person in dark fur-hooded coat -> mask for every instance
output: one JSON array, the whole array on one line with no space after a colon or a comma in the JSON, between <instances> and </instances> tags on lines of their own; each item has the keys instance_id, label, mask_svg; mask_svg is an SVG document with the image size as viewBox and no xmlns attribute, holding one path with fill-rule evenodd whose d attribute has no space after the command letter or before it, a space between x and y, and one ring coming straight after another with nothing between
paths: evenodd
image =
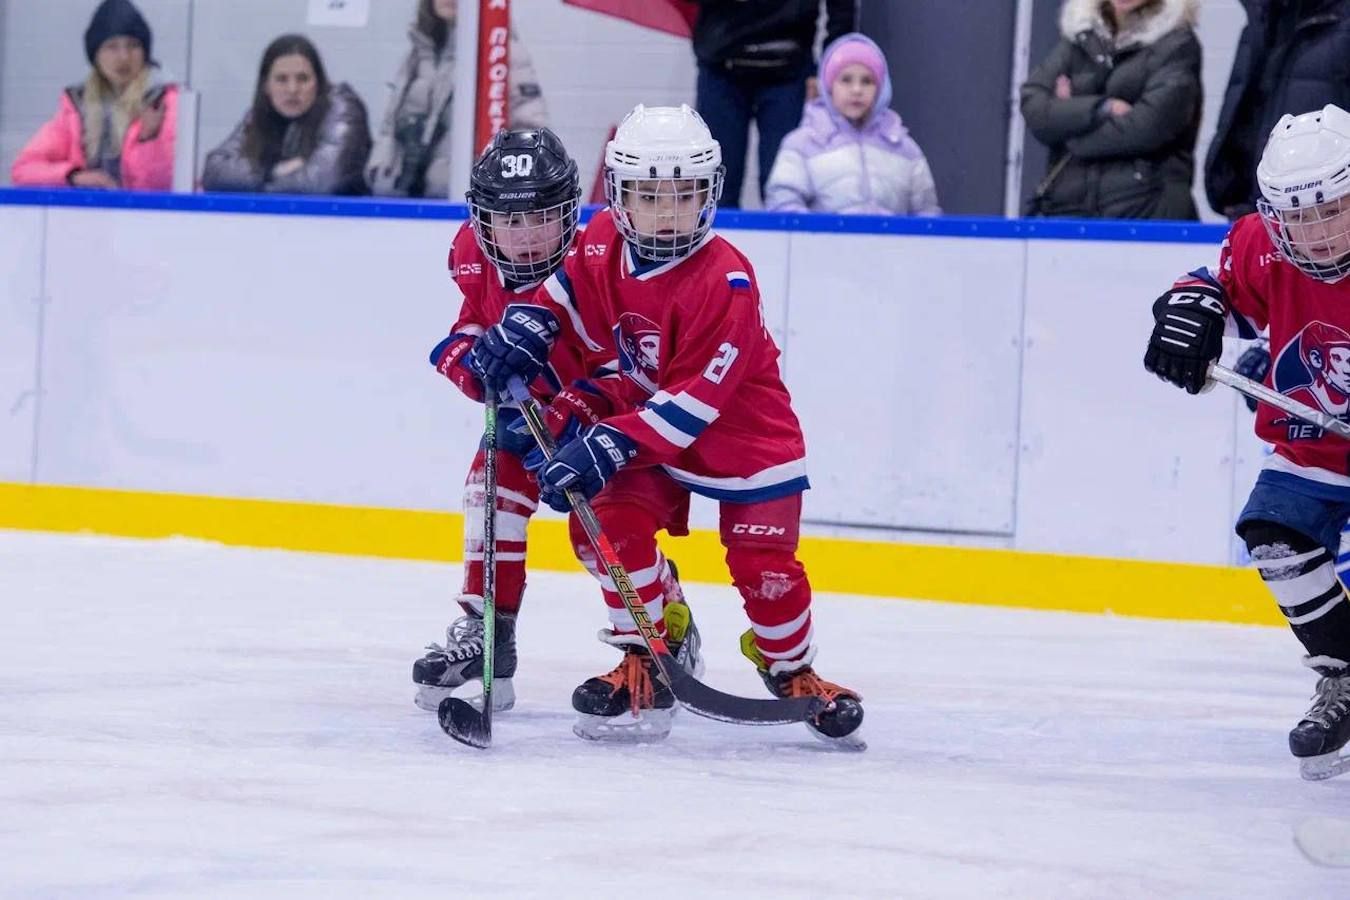
<instances>
[{"instance_id":1,"label":"person in dark fur-hooded coat","mask_svg":"<svg viewBox=\"0 0 1350 900\"><path fill-rule=\"evenodd\" d=\"M1045 60L1033 70L1021 90L1021 110L1032 134L1051 149L1047 172L1038 189L1037 214L1049 216L1160 219L1196 219L1198 214L1192 195L1194 153L1202 106L1201 49L1194 30L1199 0L1066 0L1061 12L1061 39Z\"/></svg>"}]
</instances>

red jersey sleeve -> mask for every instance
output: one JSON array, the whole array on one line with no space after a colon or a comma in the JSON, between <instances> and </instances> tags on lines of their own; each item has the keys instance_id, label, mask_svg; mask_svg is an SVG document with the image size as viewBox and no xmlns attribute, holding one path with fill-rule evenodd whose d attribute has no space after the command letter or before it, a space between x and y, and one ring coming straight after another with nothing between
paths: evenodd
<instances>
[{"instance_id":1,"label":"red jersey sleeve","mask_svg":"<svg viewBox=\"0 0 1350 900\"><path fill-rule=\"evenodd\" d=\"M1234 223L1220 248L1219 263L1214 275L1229 306L1229 323L1228 336L1253 339L1269 325L1269 313L1264 286L1276 252L1258 215L1252 213Z\"/></svg>"},{"instance_id":2,"label":"red jersey sleeve","mask_svg":"<svg viewBox=\"0 0 1350 900\"><path fill-rule=\"evenodd\" d=\"M1262 288L1266 272L1275 253L1258 217L1252 215L1239 220L1231 227L1220 248L1217 267L1202 267L1192 271L1174 281L1171 291L1189 291L1215 297L1227 309L1226 337L1254 339L1268 326L1268 312Z\"/></svg>"},{"instance_id":3,"label":"red jersey sleeve","mask_svg":"<svg viewBox=\"0 0 1350 900\"><path fill-rule=\"evenodd\" d=\"M448 263L451 276L463 295L463 301L451 333L473 337L481 335L487 327L496 322L498 317L485 308L485 300L487 296L487 279L495 276L493 271L478 247L469 223L465 223L458 231L452 243Z\"/></svg>"}]
</instances>

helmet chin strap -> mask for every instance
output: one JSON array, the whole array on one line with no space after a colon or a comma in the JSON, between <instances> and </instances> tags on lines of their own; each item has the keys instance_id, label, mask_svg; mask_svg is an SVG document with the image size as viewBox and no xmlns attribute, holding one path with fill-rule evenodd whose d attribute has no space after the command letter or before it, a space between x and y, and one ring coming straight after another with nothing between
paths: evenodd
<instances>
[{"instance_id":1,"label":"helmet chin strap","mask_svg":"<svg viewBox=\"0 0 1350 900\"><path fill-rule=\"evenodd\" d=\"M639 258L645 261L656 262L666 262L679 258L683 255L679 250L681 243L689 243L692 247L692 242L687 239L674 239L654 237L639 236L640 240L636 247Z\"/></svg>"},{"instance_id":2,"label":"helmet chin strap","mask_svg":"<svg viewBox=\"0 0 1350 900\"><path fill-rule=\"evenodd\" d=\"M1291 245L1289 262L1305 274L1327 284L1334 284L1345 278L1350 272L1350 251L1332 262L1320 263L1314 261L1303 255L1294 253Z\"/></svg>"}]
</instances>

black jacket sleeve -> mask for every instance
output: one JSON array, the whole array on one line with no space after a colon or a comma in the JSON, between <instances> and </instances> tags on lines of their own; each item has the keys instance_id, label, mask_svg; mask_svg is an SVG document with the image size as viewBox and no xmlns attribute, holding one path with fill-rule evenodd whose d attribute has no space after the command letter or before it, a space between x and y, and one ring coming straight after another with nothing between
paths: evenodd
<instances>
[{"instance_id":1,"label":"black jacket sleeve","mask_svg":"<svg viewBox=\"0 0 1350 900\"><path fill-rule=\"evenodd\" d=\"M1055 83L1059 75L1068 74L1075 47L1069 41L1061 39L1048 56L1030 72L1020 91L1020 108L1028 128L1041 143L1052 147L1062 145L1070 139L1090 132L1097 123L1096 108L1104 98L1096 94L1076 95L1066 100L1055 97Z\"/></svg>"},{"instance_id":2,"label":"black jacket sleeve","mask_svg":"<svg viewBox=\"0 0 1350 900\"><path fill-rule=\"evenodd\" d=\"M1133 104L1130 112L1123 116L1106 116L1089 132L1066 142L1069 151L1080 158L1128 157L1145 155L1171 144L1189 127L1201 98L1200 69L1200 45L1187 29L1184 40L1177 40L1175 48L1168 48L1161 66L1149 74L1143 93Z\"/></svg>"}]
</instances>

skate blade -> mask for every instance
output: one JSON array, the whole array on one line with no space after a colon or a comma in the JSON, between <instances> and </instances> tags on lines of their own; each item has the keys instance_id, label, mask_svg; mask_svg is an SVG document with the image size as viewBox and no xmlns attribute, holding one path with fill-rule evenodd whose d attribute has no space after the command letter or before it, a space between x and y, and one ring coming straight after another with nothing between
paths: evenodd
<instances>
[{"instance_id":1,"label":"skate blade","mask_svg":"<svg viewBox=\"0 0 1350 900\"><path fill-rule=\"evenodd\" d=\"M579 713L573 725L573 733L584 740L600 742L623 743L649 743L663 740L669 735L677 707L665 710L645 710L637 717L627 713L614 717L596 716Z\"/></svg>"},{"instance_id":2,"label":"skate blade","mask_svg":"<svg viewBox=\"0 0 1350 900\"><path fill-rule=\"evenodd\" d=\"M418 708L431 712L438 712L442 702L450 697L459 686L453 687L420 685L413 701ZM514 707L516 699L511 678L497 678L493 684L493 706L494 712L508 711ZM465 700L480 710L482 706L481 694Z\"/></svg>"},{"instance_id":3,"label":"skate blade","mask_svg":"<svg viewBox=\"0 0 1350 900\"><path fill-rule=\"evenodd\" d=\"M1316 817L1299 822L1294 829L1295 844L1308 860L1316 864L1331 867L1350 867L1350 820L1325 817Z\"/></svg>"},{"instance_id":4,"label":"skate blade","mask_svg":"<svg viewBox=\"0 0 1350 900\"><path fill-rule=\"evenodd\" d=\"M1350 770L1350 757L1342 757L1337 750L1329 753L1318 756L1304 758L1300 760L1300 772L1302 779L1309 781L1320 781L1332 778Z\"/></svg>"},{"instance_id":5,"label":"skate blade","mask_svg":"<svg viewBox=\"0 0 1350 900\"><path fill-rule=\"evenodd\" d=\"M867 742L862 738L860 729L840 737L831 737L818 730L808 722L807 725L808 729L815 738L831 748L843 752L864 752L867 748Z\"/></svg>"}]
</instances>

